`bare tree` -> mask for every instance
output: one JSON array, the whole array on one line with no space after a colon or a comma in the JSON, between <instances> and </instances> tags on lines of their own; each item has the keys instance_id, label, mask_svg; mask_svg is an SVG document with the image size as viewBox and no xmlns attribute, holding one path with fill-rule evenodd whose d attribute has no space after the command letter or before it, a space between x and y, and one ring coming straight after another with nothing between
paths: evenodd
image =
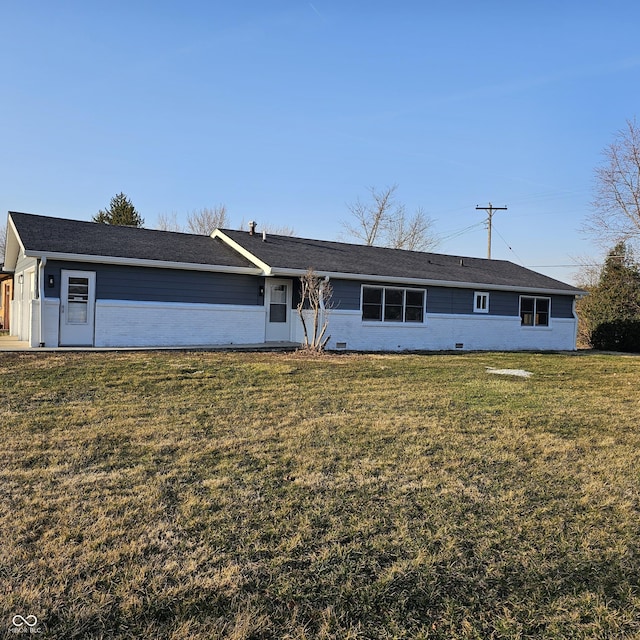
<instances>
[{"instance_id":1,"label":"bare tree","mask_svg":"<svg viewBox=\"0 0 640 640\"><path fill-rule=\"evenodd\" d=\"M343 222L342 224L349 236L356 238L369 246L375 245L401 249L418 250L425 250L435 247L438 241L433 233L433 221L425 215L422 209L418 209L412 216L408 216L404 205L396 202L396 196L397 184L380 190L373 187L368 188L371 195L371 202L362 202L359 198L352 204L347 205L354 222Z\"/></svg>"},{"instance_id":2,"label":"bare tree","mask_svg":"<svg viewBox=\"0 0 640 640\"><path fill-rule=\"evenodd\" d=\"M224 228L229 226L229 218L225 204L220 204L213 208L204 208L194 211L187 216L187 226L188 232L200 235L211 235L216 228Z\"/></svg>"},{"instance_id":3,"label":"bare tree","mask_svg":"<svg viewBox=\"0 0 640 640\"><path fill-rule=\"evenodd\" d=\"M585 226L586 231L593 234L600 243L610 246L618 242L629 242L637 245L640 240L640 131L635 120L626 121L627 127L618 132L613 142L603 150L605 160L604 165L595 169L595 197L592 203L593 210Z\"/></svg>"},{"instance_id":4,"label":"bare tree","mask_svg":"<svg viewBox=\"0 0 640 640\"><path fill-rule=\"evenodd\" d=\"M304 339L303 348L313 352L322 352L331 337L325 335L328 327L329 315L332 308L332 300L333 290L328 278L321 278L311 266L300 278L301 286L301 298L296 308L303 327Z\"/></svg>"},{"instance_id":5,"label":"bare tree","mask_svg":"<svg viewBox=\"0 0 640 640\"><path fill-rule=\"evenodd\" d=\"M178 221L176 212L172 212L171 214L159 214L157 220L156 229L166 231L184 232L184 228Z\"/></svg>"},{"instance_id":6,"label":"bare tree","mask_svg":"<svg viewBox=\"0 0 640 640\"><path fill-rule=\"evenodd\" d=\"M439 243L432 231L433 227L433 221L425 215L421 208L416 211L413 216L407 218L403 205L396 211L396 216L390 219L387 224L387 235L388 245L392 248L404 249L414 251L427 251L434 248Z\"/></svg>"},{"instance_id":7,"label":"bare tree","mask_svg":"<svg viewBox=\"0 0 640 640\"><path fill-rule=\"evenodd\" d=\"M4 262L5 251L6 239L6 226L2 225L0 228L0 263Z\"/></svg>"}]
</instances>

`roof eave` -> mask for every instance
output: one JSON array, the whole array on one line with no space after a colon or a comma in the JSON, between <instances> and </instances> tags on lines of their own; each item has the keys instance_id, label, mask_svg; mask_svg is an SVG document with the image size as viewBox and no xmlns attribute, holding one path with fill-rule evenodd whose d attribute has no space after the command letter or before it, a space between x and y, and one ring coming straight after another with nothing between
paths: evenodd
<instances>
[{"instance_id":1,"label":"roof eave","mask_svg":"<svg viewBox=\"0 0 640 640\"><path fill-rule=\"evenodd\" d=\"M228 265L220 265L196 263L190 263L145 259L85 254L37 251L26 251L25 256L36 258L46 258L50 260L55 260L119 265L126 266L148 267L170 269L244 274L249 275L262 275L262 270L257 267L240 267Z\"/></svg>"},{"instance_id":2,"label":"roof eave","mask_svg":"<svg viewBox=\"0 0 640 640\"><path fill-rule=\"evenodd\" d=\"M526 293L531 293L551 295L568 295L579 296L587 294L581 290L523 286L515 284L511 285L492 284L469 281L458 281L418 278L410 278L365 274L358 274L316 270L317 275L323 277L381 283L423 286L431 286L498 291L516 291ZM283 276L298 277L304 274L308 270L281 268L273 267L269 275L276 276Z\"/></svg>"}]
</instances>

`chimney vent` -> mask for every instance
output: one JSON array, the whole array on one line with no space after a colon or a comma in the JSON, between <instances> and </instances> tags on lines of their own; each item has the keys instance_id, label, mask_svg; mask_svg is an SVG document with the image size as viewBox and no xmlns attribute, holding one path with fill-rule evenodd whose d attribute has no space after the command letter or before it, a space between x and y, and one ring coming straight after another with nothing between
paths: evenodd
<instances>
[{"instance_id":1,"label":"chimney vent","mask_svg":"<svg viewBox=\"0 0 640 640\"><path fill-rule=\"evenodd\" d=\"M463 267L464 267L464 261L461 257L460 262L460 266Z\"/></svg>"},{"instance_id":2,"label":"chimney vent","mask_svg":"<svg viewBox=\"0 0 640 640\"><path fill-rule=\"evenodd\" d=\"M266 242L267 237L266 236L266 232L267 231L263 230L262 235L262 241L265 242Z\"/></svg>"},{"instance_id":3,"label":"chimney vent","mask_svg":"<svg viewBox=\"0 0 640 640\"><path fill-rule=\"evenodd\" d=\"M255 235L256 229L257 224L253 221L250 221L249 224L249 233L251 236Z\"/></svg>"}]
</instances>

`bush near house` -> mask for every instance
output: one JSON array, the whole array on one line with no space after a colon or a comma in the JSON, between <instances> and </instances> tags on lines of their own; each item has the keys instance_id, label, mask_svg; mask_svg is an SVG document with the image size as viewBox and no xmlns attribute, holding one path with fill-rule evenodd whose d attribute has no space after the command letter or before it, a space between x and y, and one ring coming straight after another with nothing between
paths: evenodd
<instances>
[{"instance_id":1,"label":"bush near house","mask_svg":"<svg viewBox=\"0 0 640 640\"><path fill-rule=\"evenodd\" d=\"M640 320L618 320L618 321L603 323L597 326L594 331L591 338L592 345L595 349L625 352L640 353Z\"/></svg>"},{"instance_id":2,"label":"bush near house","mask_svg":"<svg viewBox=\"0 0 640 640\"><path fill-rule=\"evenodd\" d=\"M538 639L637 638L640 631L640 448L638 389L640 359L634 356L491 353L444 355L328 355L311 358L293 354L139 353L0 353L0 631L12 637L14 616L35 617L46 639L166 638L175 640L246 639ZM488 374L488 369L526 369L531 378Z\"/></svg>"}]
</instances>

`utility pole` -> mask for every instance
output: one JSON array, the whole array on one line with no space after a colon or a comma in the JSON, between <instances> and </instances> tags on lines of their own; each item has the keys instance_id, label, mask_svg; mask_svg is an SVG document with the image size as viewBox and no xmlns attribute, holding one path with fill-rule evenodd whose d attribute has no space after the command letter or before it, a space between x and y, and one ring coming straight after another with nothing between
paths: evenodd
<instances>
[{"instance_id":1,"label":"utility pole","mask_svg":"<svg viewBox=\"0 0 640 640\"><path fill-rule=\"evenodd\" d=\"M487 257L489 259L491 259L492 232L492 218L495 211L503 210L507 210L507 207L493 207L491 203L486 207L476 206L476 210L483 210L487 212L488 216L487 222L488 226L488 234Z\"/></svg>"}]
</instances>

